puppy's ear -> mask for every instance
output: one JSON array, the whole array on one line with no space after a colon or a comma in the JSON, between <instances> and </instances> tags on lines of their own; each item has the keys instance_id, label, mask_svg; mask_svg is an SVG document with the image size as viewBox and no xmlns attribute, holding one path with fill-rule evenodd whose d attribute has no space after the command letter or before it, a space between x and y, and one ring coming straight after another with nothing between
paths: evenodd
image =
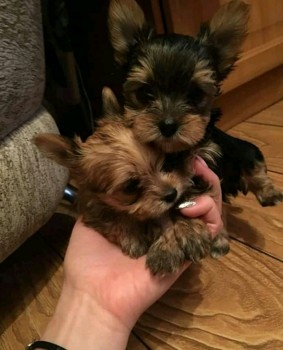
<instances>
[{"instance_id":1,"label":"puppy's ear","mask_svg":"<svg viewBox=\"0 0 283 350\"><path fill-rule=\"evenodd\" d=\"M111 0L109 10L108 23L111 40L115 53L115 58L118 63L122 65L126 64L128 61L132 50L143 41L149 39L153 31L146 21L142 10L134 0Z\"/></svg>"},{"instance_id":2,"label":"puppy's ear","mask_svg":"<svg viewBox=\"0 0 283 350\"><path fill-rule=\"evenodd\" d=\"M78 141L74 141L65 137L53 134L40 134L34 137L33 141L40 151L44 154L49 158L53 160L59 164L64 166L70 169L70 170L74 170L76 167L80 152L80 147Z\"/></svg>"},{"instance_id":3,"label":"puppy's ear","mask_svg":"<svg viewBox=\"0 0 283 350\"><path fill-rule=\"evenodd\" d=\"M121 108L119 104L115 95L111 89L107 87L104 87L102 91L102 97L103 115L106 116L117 116L121 114Z\"/></svg>"},{"instance_id":4,"label":"puppy's ear","mask_svg":"<svg viewBox=\"0 0 283 350\"><path fill-rule=\"evenodd\" d=\"M241 47L247 34L247 26L250 10L250 6L241 0L233 0L220 7L209 23L203 25L199 34L198 37L201 42L212 47L218 71L219 79L222 80L228 75L233 68L235 63L239 56Z\"/></svg>"}]
</instances>

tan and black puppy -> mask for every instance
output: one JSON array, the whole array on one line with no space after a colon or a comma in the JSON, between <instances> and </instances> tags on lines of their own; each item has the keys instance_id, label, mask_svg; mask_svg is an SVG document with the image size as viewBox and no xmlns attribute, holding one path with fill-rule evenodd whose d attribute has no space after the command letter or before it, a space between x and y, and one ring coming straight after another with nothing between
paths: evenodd
<instances>
[{"instance_id":1,"label":"tan and black puppy","mask_svg":"<svg viewBox=\"0 0 283 350\"><path fill-rule=\"evenodd\" d=\"M143 12L134 0L111 0L109 11L109 30L117 62L125 68L127 77L124 86L126 120L136 136L143 143L153 143L165 153L175 153L186 150L193 150L203 146L210 139L219 146L222 155L214 165L206 158L209 165L221 179L223 198L228 201L229 196L236 196L239 190L245 194L249 191L254 193L261 205L273 205L283 199L282 192L276 189L267 174L265 161L261 152L255 145L230 136L218 129L214 125L221 113L213 108L213 102L220 92L220 85L234 67L247 33L247 25L249 17L249 5L240 0L233 0L221 6L209 23L202 24L197 37L175 34L155 35L154 30L146 20Z\"/></svg>"},{"instance_id":2,"label":"tan and black puppy","mask_svg":"<svg viewBox=\"0 0 283 350\"><path fill-rule=\"evenodd\" d=\"M148 144L140 143L131 129L126 126L118 104L115 97L110 89L104 88L103 92L104 116L100 121L97 130L84 143L79 139L71 140L58 135L50 134L43 134L36 136L34 141L40 151L58 163L68 168L78 187L77 202L78 211L86 225L95 229L112 242L120 246L124 253L135 258L147 253L147 265L154 274L170 273L178 269L186 260L197 261L209 254L214 257L218 257L227 253L229 249L227 238L224 230L216 239L212 240L205 224L200 220L183 217L179 212L178 206L182 203L189 200L202 193L206 193L210 191L209 185L200 180L196 183L193 179L192 158L195 154L187 153L182 155L182 162L170 172L164 170L164 153Z\"/></svg>"}]
</instances>

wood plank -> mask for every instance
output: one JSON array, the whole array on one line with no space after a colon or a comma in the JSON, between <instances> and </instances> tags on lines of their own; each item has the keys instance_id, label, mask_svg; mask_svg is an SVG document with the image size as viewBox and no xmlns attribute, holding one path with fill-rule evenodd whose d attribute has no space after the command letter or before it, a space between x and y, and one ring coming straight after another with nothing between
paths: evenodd
<instances>
[{"instance_id":1,"label":"wood plank","mask_svg":"<svg viewBox=\"0 0 283 350\"><path fill-rule=\"evenodd\" d=\"M274 207L261 207L252 193L246 196L242 195L232 200L231 205L225 205L226 211L226 226L228 231L231 236L257 249L273 256L283 261L283 215L282 217L283 204L279 204ZM279 174L271 173L269 175L277 186L283 190L283 175Z\"/></svg>"},{"instance_id":2,"label":"wood plank","mask_svg":"<svg viewBox=\"0 0 283 350\"><path fill-rule=\"evenodd\" d=\"M35 234L13 254L0 265L1 289L0 308L1 312L0 323L0 349L7 350L24 349L26 345L34 339L37 339L44 329L52 314L59 296L63 279L62 260L59 256L50 249L38 234Z\"/></svg>"},{"instance_id":3,"label":"wood plank","mask_svg":"<svg viewBox=\"0 0 283 350\"><path fill-rule=\"evenodd\" d=\"M270 126L260 125L261 124L255 125L251 123L244 122L230 129L228 133L234 136L253 143L259 147L265 156L268 170L271 171L283 174L283 128L281 127L269 125Z\"/></svg>"},{"instance_id":4,"label":"wood plank","mask_svg":"<svg viewBox=\"0 0 283 350\"><path fill-rule=\"evenodd\" d=\"M59 256L64 254L68 242L74 219L57 213L43 228L26 242L13 254L0 265L0 277L1 289L0 308L1 312L0 325L0 350L9 350L24 349L26 345L35 339L39 338L45 328L53 313L60 294L63 280L63 270L62 265L63 259ZM130 335L127 350L147 350L148 348L133 334ZM52 247L58 244L56 252Z\"/></svg>"},{"instance_id":5,"label":"wood plank","mask_svg":"<svg viewBox=\"0 0 283 350\"><path fill-rule=\"evenodd\" d=\"M151 349L205 350L220 349L225 350L229 349L238 350L243 349L276 350L283 349L283 278L282 263L274 259L252 250L237 242L233 242L231 252L225 257L219 260L205 260L202 264L192 265L165 295L143 315L136 327L135 331Z\"/></svg>"},{"instance_id":6,"label":"wood plank","mask_svg":"<svg viewBox=\"0 0 283 350\"><path fill-rule=\"evenodd\" d=\"M168 27L168 31L182 34L195 36L199 31L200 24L204 22L209 21L216 12L220 6L230 1L231 0L176 0L172 1L168 0L161 0L165 13L165 17ZM248 35L243 45L243 52L247 52L283 36L283 23L282 18L283 4L281 0L271 0L267 2L266 0L246 0L251 6L250 18L248 24Z\"/></svg>"},{"instance_id":7,"label":"wood plank","mask_svg":"<svg viewBox=\"0 0 283 350\"><path fill-rule=\"evenodd\" d=\"M62 202L59 207L56 214L55 214L50 222L42 228L39 233L43 236L46 241L52 248L55 251L61 256L64 257L67 247L72 229L74 225L76 215L72 208L68 203ZM133 334L131 334L129 340L127 347L127 350L148 350L138 338ZM69 216L70 212L73 216Z\"/></svg>"},{"instance_id":8,"label":"wood plank","mask_svg":"<svg viewBox=\"0 0 283 350\"><path fill-rule=\"evenodd\" d=\"M248 120L249 123L253 123L278 126L283 126L283 100L282 100L277 103L273 105L252 117Z\"/></svg>"},{"instance_id":9,"label":"wood plank","mask_svg":"<svg viewBox=\"0 0 283 350\"><path fill-rule=\"evenodd\" d=\"M148 350L148 348L139 340L137 336L136 336L132 333L130 336L127 346L127 350Z\"/></svg>"},{"instance_id":10,"label":"wood plank","mask_svg":"<svg viewBox=\"0 0 283 350\"><path fill-rule=\"evenodd\" d=\"M255 48L244 53L240 60L237 62L236 69L229 76L229 78L224 81L223 88L223 92L225 93L232 90L253 79L269 71L282 64L283 60L283 37L279 37L258 47Z\"/></svg>"},{"instance_id":11,"label":"wood plank","mask_svg":"<svg viewBox=\"0 0 283 350\"><path fill-rule=\"evenodd\" d=\"M162 34L165 32L164 27L164 21L163 19L159 0L151 0L150 2L151 4L152 12L154 23L155 32L158 34Z\"/></svg>"},{"instance_id":12,"label":"wood plank","mask_svg":"<svg viewBox=\"0 0 283 350\"><path fill-rule=\"evenodd\" d=\"M146 344L151 347L149 347L150 349L155 350L174 350L179 349L172 341L173 345L171 346L167 343L167 338L172 337L172 338L176 336L177 335L162 334L161 333L159 337L156 336L157 331L156 329L154 334L153 336L149 330L145 331L140 327L139 326L138 333L139 335L142 339L146 339ZM195 349L191 347L189 347L191 348L185 348L191 350Z\"/></svg>"},{"instance_id":13,"label":"wood plank","mask_svg":"<svg viewBox=\"0 0 283 350\"><path fill-rule=\"evenodd\" d=\"M172 1L168 0L161 0L163 7L167 29L169 33L175 33L188 35L192 36L196 36L198 33L200 28L200 24L204 22L209 21L217 10L219 6L219 0L176 0Z\"/></svg>"},{"instance_id":14,"label":"wood plank","mask_svg":"<svg viewBox=\"0 0 283 350\"><path fill-rule=\"evenodd\" d=\"M283 98L283 64L281 66L271 71L266 73L259 77L221 96L217 100L215 105L221 107L223 115L218 125L222 130L227 130L258 113L275 103Z\"/></svg>"},{"instance_id":15,"label":"wood plank","mask_svg":"<svg viewBox=\"0 0 283 350\"><path fill-rule=\"evenodd\" d=\"M223 88L224 94L263 74L277 67L283 63L283 23L281 14L283 7L282 1L278 0L271 0L267 2L263 0L250 0L251 8L250 19L248 25L248 35L243 45L242 50L243 54L237 64L237 69L229 75L228 79L224 81ZM195 36L199 31L200 24L209 20L216 12L218 8L230 0L201 0L177 0L173 1L167 0L162 1L165 15L165 19L169 32L173 32L182 34Z\"/></svg>"},{"instance_id":16,"label":"wood plank","mask_svg":"<svg viewBox=\"0 0 283 350\"><path fill-rule=\"evenodd\" d=\"M58 254L63 258L65 255L71 233L76 220L74 217L65 214L61 212L57 212L46 225L39 230L39 234L43 237L47 244ZM62 202L59 206L61 211L62 207Z\"/></svg>"}]
</instances>

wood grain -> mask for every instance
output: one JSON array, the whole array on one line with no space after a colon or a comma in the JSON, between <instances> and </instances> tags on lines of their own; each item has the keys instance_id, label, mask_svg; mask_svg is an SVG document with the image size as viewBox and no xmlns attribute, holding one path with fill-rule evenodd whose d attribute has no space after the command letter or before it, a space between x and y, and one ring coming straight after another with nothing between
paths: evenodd
<instances>
[{"instance_id":1,"label":"wood grain","mask_svg":"<svg viewBox=\"0 0 283 350\"><path fill-rule=\"evenodd\" d=\"M0 310L1 310L0 325L0 350L21 350L34 339L37 339L44 329L53 312L60 293L63 277L63 273L61 265L62 261L56 253L46 245L40 236L36 234L0 265L1 287Z\"/></svg>"},{"instance_id":2,"label":"wood grain","mask_svg":"<svg viewBox=\"0 0 283 350\"><path fill-rule=\"evenodd\" d=\"M247 1L251 6L251 10L250 19L248 25L248 35L243 45L241 57L237 64L237 68L223 84L223 91L227 92L275 68L283 63L283 17L282 19L283 3L281 0L273 0L269 1L261 0L249 0ZM221 0L220 4L227 2L229 0Z\"/></svg>"},{"instance_id":3,"label":"wood grain","mask_svg":"<svg viewBox=\"0 0 283 350\"><path fill-rule=\"evenodd\" d=\"M246 52L262 45L264 45L268 42L270 42L275 39L283 36L283 20L282 16L283 8L283 2L280 0L272 0L268 1L264 0L244 0L251 5L250 19L248 25L248 36L243 46L243 50ZM220 0L220 3L227 2L230 0Z\"/></svg>"},{"instance_id":4,"label":"wood grain","mask_svg":"<svg viewBox=\"0 0 283 350\"><path fill-rule=\"evenodd\" d=\"M26 345L35 339L39 339L54 311L60 294L63 280L63 270L62 266L64 253L67 246L74 219L61 214L56 214L39 232L32 237L13 254L0 265L0 283L1 287L0 310L1 314L0 321L0 350L21 350L25 349ZM134 334L131 334L128 345L127 350L148 350Z\"/></svg>"},{"instance_id":5,"label":"wood grain","mask_svg":"<svg viewBox=\"0 0 283 350\"><path fill-rule=\"evenodd\" d=\"M131 334L127 345L127 350L148 350L148 348L144 345L143 344L134 334Z\"/></svg>"},{"instance_id":6,"label":"wood grain","mask_svg":"<svg viewBox=\"0 0 283 350\"><path fill-rule=\"evenodd\" d=\"M225 81L223 85L223 90L225 93L232 90L257 77L275 68L283 63L283 17L282 19L283 3L281 0L245 0L251 5L250 18L248 25L248 35L243 45L241 58L237 64L237 68ZM165 16L165 21L169 32L173 32L188 35L195 36L199 30L200 24L209 20L221 5L228 2L230 0L177 0L173 1L167 0L162 0Z\"/></svg>"},{"instance_id":7,"label":"wood grain","mask_svg":"<svg viewBox=\"0 0 283 350\"><path fill-rule=\"evenodd\" d=\"M223 115L218 125L224 130L227 130L260 112L283 98L283 64L281 66L243 85L219 97L216 102L217 106L222 107Z\"/></svg>"},{"instance_id":8,"label":"wood grain","mask_svg":"<svg viewBox=\"0 0 283 350\"><path fill-rule=\"evenodd\" d=\"M227 215L229 233L234 237L229 255L219 260L206 259L200 265L192 265L166 294L142 316L129 340L127 350L216 350L283 350L283 228L282 205L270 208L261 208L253 196L249 195L234 199ZM31 340L39 337L53 313L60 294L63 277L62 265L63 259L75 218L67 216L72 210L65 202L51 220L13 254L0 265L0 350L22 350ZM266 157L269 169L277 172L270 172L270 176L279 187L283 188L282 154L283 138L282 116L283 100L245 122L231 129L231 133L256 143L263 151Z\"/></svg>"},{"instance_id":9,"label":"wood grain","mask_svg":"<svg viewBox=\"0 0 283 350\"><path fill-rule=\"evenodd\" d=\"M265 0L244 0L251 5L251 12L248 27L248 36L243 46L244 53L251 50L275 39L283 36L283 21L282 16L283 8L283 4L281 0L269 0L268 2ZM176 0L172 1L168 0L160 0L166 12L165 20L169 23L168 31L188 35L196 35L199 29L200 23L207 21L212 17L220 6L230 1L231 0Z\"/></svg>"},{"instance_id":10,"label":"wood grain","mask_svg":"<svg viewBox=\"0 0 283 350\"><path fill-rule=\"evenodd\" d=\"M233 237L247 244L252 247L260 250L283 261L283 218L282 214L283 208L283 204L279 204L274 207L261 207L260 205L252 194L248 194L247 196L241 195L235 199L232 200L231 205L225 205L226 217L226 224L229 234ZM269 173L270 177L277 186L283 190L283 175L281 174Z\"/></svg>"},{"instance_id":11,"label":"wood grain","mask_svg":"<svg viewBox=\"0 0 283 350\"><path fill-rule=\"evenodd\" d=\"M224 81L223 88L224 93L228 92L241 85L275 68L283 63L283 36L266 43L265 44L248 51L242 55L241 59L237 63L237 68L230 74L228 79Z\"/></svg>"},{"instance_id":12,"label":"wood grain","mask_svg":"<svg viewBox=\"0 0 283 350\"><path fill-rule=\"evenodd\" d=\"M228 256L219 260L206 260L200 265L194 265L182 276L171 290L142 317L137 326L135 331L151 349L206 350L218 349L227 350L253 349L272 350L278 350L283 348L283 278L282 263L248 248L237 242L233 242L231 251Z\"/></svg>"},{"instance_id":13,"label":"wood grain","mask_svg":"<svg viewBox=\"0 0 283 350\"><path fill-rule=\"evenodd\" d=\"M57 212L45 226L40 229L38 233L42 236L45 241L52 249L55 252L63 259L65 255L74 224L76 220L75 218L64 213ZM62 206L59 204L60 210L62 210ZM70 206L68 212L72 211ZM65 204L64 208L68 205Z\"/></svg>"},{"instance_id":14,"label":"wood grain","mask_svg":"<svg viewBox=\"0 0 283 350\"><path fill-rule=\"evenodd\" d=\"M157 34L162 34L165 32L164 25L164 21L163 19L159 0L151 0L151 4L152 12L154 23L154 27Z\"/></svg>"},{"instance_id":15,"label":"wood grain","mask_svg":"<svg viewBox=\"0 0 283 350\"><path fill-rule=\"evenodd\" d=\"M268 170L271 171L283 174L283 128L281 127L270 125L267 127L264 125L256 125L249 123L244 122L229 130L229 134L251 142L258 146L261 150L265 156Z\"/></svg>"},{"instance_id":16,"label":"wood grain","mask_svg":"<svg viewBox=\"0 0 283 350\"><path fill-rule=\"evenodd\" d=\"M232 205L227 207L227 226L229 234L251 246L275 257L283 260L283 222L282 209L283 205L279 203L276 207L262 208L251 193L247 196L240 195L237 199L232 201ZM283 140L283 101L280 102L265 110L247 121L240 124L229 130L230 134L252 142L259 146L266 158L267 166L269 170L277 172L269 174L275 185L283 191L283 156L282 152Z\"/></svg>"},{"instance_id":17,"label":"wood grain","mask_svg":"<svg viewBox=\"0 0 283 350\"><path fill-rule=\"evenodd\" d=\"M283 100L282 100L257 114L249 119L248 122L251 123L262 124L267 125L282 126L283 128Z\"/></svg>"},{"instance_id":18,"label":"wood grain","mask_svg":"<svg viewBox=\"0 0 283 350\"><path fill-rule=\"evenodd\" d=\"M209 20L213 15L216 11L219 6L219 0L176 0L172 1L168 0L162 0L161 3L162 3L168 32L171 33L176 33L194 36L199 32L200 24Z\"/></svg>"}]
</instances>

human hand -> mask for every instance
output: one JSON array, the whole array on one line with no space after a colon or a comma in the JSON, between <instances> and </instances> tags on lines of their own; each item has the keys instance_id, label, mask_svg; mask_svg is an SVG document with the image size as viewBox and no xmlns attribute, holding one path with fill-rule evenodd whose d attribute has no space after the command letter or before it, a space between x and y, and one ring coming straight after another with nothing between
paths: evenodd
<instances>
[{"instance_id":1,"label":"human hand","mask_svg":"<svg viewBox=\"0 0 283 350\"><path fill-rule=\"evenodd\" d=\"M221 231L223 227L222 214L222 195L220 183L219 179L215 173L210 170L205 162L202 158L197 157L195 160L194 167L195 175L202 177L205 180L212 185L213 196L204 195L200 196L194 200L195 204L196 205L181 209L182 214L189 217L194 218L199 218L203 220L206 224L213 238Z\"/></svg>"},{"instance_id":2,"label":"human hand","mask_svg":"<svg viewBox=\"0 0 283 350\"><path fill-rule=\"evenodd\" d=\"M102 236L92 229L85 226L79 218L74 227L65 258L64 267L64 284L62 294L57 308L54 317L44 335L44 339L48 340L52 339L69 350L78 348L107 349L111 348L124 349L130 332L138 318L146 309L163 295L189 265L188 261L177 273L161 277L152 275L145 265L145 256L138 259L132 259L124 255L119 248L109 242ZM212 184L215 193L215 197L203 196L197 198L195 206L180 210L184 215L192 217L200 217L206 222L213 237L217 235L222 226L221 215L221 193L219 179L207 167L202 160L196 159L195 164L196 175L202 176ZM58 327L63 329L63 334L61 329L58 333ZM66 315L70 321L66 322ZM84 334L78 339L80 333Z\"/></svg>"},{"instance_id":3,"label":"human hand","mask_svg":"<svg viewBox=\"0 0 283 350\"><path fill-rule=\"evenodd\" d=\"M116 316L122 323L131 328L141 314L163 294L174 282L188 265L188 263L176 274L172 274L162 278L152 275L149 270L145 266L145 257L134 260L122 254L121 250L109 242L99 234L93 230L84 226L82 222L78 221L74 228L65 261L65 276L66 283L70 284L72 288L83 290L94 298L103 308ZM194 166L195 174L202 177L212 185L214 194L213 198L207 195L196 198L196 205L191 207L180 210L185 215L191 217L201 217L207 225L214 238L222 228L221 211L222 203L220 182L217 176L210 170L202 159L196 158Z\"/></svg>"}]
</instances>

